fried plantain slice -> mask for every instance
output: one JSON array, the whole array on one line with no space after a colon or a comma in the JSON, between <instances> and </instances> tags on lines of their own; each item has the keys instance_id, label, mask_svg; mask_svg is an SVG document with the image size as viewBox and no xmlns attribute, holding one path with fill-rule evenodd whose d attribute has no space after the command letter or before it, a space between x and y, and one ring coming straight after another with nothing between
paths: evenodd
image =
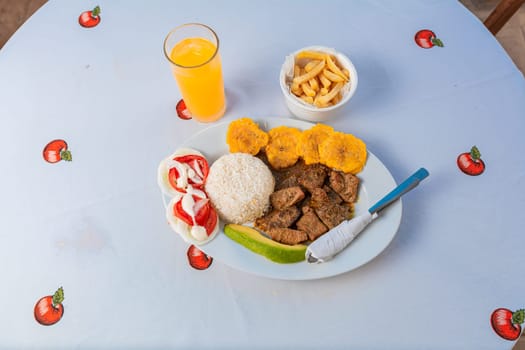
<instances>
[{"instance_id":1,"label":"fried plantain slice","mask_svg":"<svg viewBox=\"0 0 525 350\"><path fill-rule=\"evenodd\" d=\"M358 174L362 170L366 162L367 156L367 151L365 143L360 139L351 134L347 134L340 132L333 132L330 136L323 141L319 146L319 150L320 162L325 165L336 170L340 170L346 173Z\"/></svg>"},{"instance_id":2,"label":"fried plantain slice","mask_svg":"<svg viewBox=\"0 0 525 350\"><path fill-rule=\"evenodd\" d=\"M320 162L319 151L319 145L335 131L331 126L319 123L311 128L302 132L299 141L297 145L297 152L299 156L303 158L304 161L307 165L319 163Z\"/></svg>"},{"instance_id":3,"label":"fried plantain slice","mask_svg":"<svg viewBox=\"0 0 525 350\"><path fill-rule=\"evenodd\" d=\"M261 149L267 145L269 138L267 133L259 128L258 124L251 119L246 117L230 122L227 132L226 141L229 147L229 151L232 153L247 153L255 156Z\"/></svg>"},{"instance_id":4,"label":"fried plantain slice","mask_svg":"<svg viewBox=\"0 0 525 350\"><path fill-rule=\"evenodd\" d=\"M270 130L268 133L269 137L269 141L265 148L267 157L270 164L274 169L282 169L294 165L297 161L299 157L296 149L302 132L296 128L284 126L280 126Z\"/></svg>"}]
</instances>

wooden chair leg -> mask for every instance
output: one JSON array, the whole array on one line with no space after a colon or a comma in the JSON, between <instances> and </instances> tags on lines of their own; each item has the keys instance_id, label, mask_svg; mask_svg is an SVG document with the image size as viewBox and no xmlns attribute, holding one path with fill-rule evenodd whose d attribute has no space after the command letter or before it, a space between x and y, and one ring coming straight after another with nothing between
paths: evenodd
<instances>
[{"instance_id":1,"label":"wooden chair leg","mask_svg":"<svg viewBox=\"0 0 525 350\"><path fill-rule=\"evenodd\" d=\"M525 2L525 0L501 0L496 7L487 18L484 22L485 25L493 35L497 35L496 34Z\"/></svg>"}]
</instances>

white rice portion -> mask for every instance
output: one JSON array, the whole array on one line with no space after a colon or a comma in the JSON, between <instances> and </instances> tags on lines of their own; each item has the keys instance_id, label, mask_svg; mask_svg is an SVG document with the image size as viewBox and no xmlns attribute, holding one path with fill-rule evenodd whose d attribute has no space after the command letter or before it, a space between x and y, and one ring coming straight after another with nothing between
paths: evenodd
<instances>
[{"instance_id":1,"label":"white rice portion","mask_svg":"<svg viewBox=\"0 0 525 350\"><path fill-rule=\"evenodd\" d=\"M275 182L274 178L270 170L263 161L249 154L241 153L232 153L223 156L216 160L211 167L206 182L205 189L210 199L212 204L217 211L221 219L227 223L243 224L251 222L265 213L269 207L270 203L269 197L274 190Z\"/></svg>"}]
</instances>

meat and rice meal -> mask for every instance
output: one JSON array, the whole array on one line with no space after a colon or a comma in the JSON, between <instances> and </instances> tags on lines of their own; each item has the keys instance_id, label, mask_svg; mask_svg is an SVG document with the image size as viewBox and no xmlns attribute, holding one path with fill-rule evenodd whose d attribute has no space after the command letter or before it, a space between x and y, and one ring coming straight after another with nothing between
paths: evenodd
<instances>
[{"instance_id":1,"label":"meat and rice meal","mask_svg":"<svg viewBox=\"0 0 525 350\"><path fill-rule=\"evenodd\" d=\"M227 135L227 141L231 153L220 158L211 166L205 189L221 219L228 223L243 224L250 223L275 241L285 244L291 245L314 240L353 215L353 206L357 199L359 180L355 174L361 171L365 164L367 151L364 142L352 135L334 131L330 126L318 124L306 131L284 126L278 127L265 132L249 118L242 118L230 123Z\"/></svg>"}]
</instances>

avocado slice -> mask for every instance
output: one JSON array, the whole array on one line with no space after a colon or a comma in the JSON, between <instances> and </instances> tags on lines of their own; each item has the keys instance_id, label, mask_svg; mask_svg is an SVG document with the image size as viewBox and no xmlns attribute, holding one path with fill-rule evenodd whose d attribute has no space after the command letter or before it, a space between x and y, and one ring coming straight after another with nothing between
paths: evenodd
<instances>
[{"instance_id":1,"label":"avocado slice","mask_svg":"<svg viewBox=\"0 0 525 350\"><path fill-rule=\"evenodd\" d=\"M250 227L234 224L229 224L224 226L224 232L229 238L255 253L261 255L274 262L279 263L295 263L305 260L305 255L307 247L308 246L300 244L294 245L287 245L276 242L264 236L254 229Z\"/></svg>"}]
</instances>

